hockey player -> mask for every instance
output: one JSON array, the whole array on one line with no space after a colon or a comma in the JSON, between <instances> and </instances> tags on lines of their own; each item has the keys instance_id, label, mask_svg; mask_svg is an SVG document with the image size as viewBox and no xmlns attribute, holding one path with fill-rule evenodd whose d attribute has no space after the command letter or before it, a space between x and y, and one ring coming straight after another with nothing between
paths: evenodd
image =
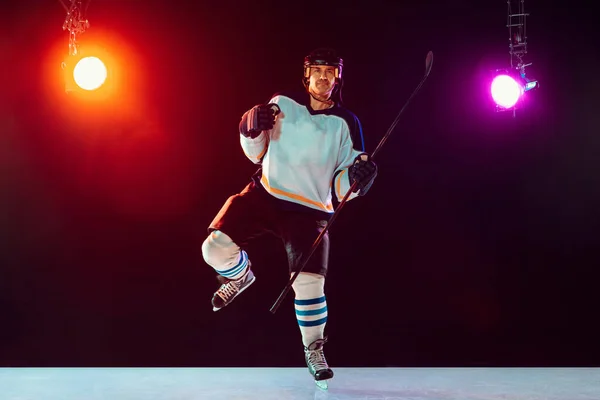
<instances>
[{"instance_id":1,"label":"hockey player","mask_svg":"<svg viewBox=\"0 0 600 400\"><path fill-rule=\"evenodd\" d=\"M358 189L350 195L349 200L367 193L377 174L377 167L365 151L361 125L358 118L342 105L341 97L343 60L332 49L317 49L305 57L303 83L306 91L297 93L279 93L273 96L268 103L255 106L242 116L239 126L240 142L245 155L260 167L247 186L239 193L228 198L208 228L209 234L202 246L203 258L217 273L221 285L212 297L213 310L217 311L229 304L255 281L249 257L244 248L248 242L264 233L274 234L282 240L288 257L290 277L303 264L303 260L334 211L333 195L340 201L356 180ZM334 377L322 351L325 341L324 330L328 314L324 285L328 266L329 236L325 234L317 249L293 284L295 310L304 348L306 362L310 373L317 382Z\"/></svg>"}]
</instances>

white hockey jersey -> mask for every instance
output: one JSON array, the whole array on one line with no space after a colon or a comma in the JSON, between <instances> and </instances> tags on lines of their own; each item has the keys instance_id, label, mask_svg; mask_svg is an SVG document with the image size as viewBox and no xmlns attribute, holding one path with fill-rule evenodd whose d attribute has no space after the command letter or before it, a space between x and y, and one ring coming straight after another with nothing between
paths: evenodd
<instances>
[{"instance_id":1,"label":"white hockey jersey","mask_svg":"<svg viewBox=\"0 0 600 400\"><path fill-rule=\"evenodd\" d=\"M314 111L310 105L309 93L278 93L272 97L269 103L276 103L281 110L277 117L273 129L262 133L254 139L248 138L240 134L241 145L244 152L251 161L261 166L255 177L266 191L276 198L305 207L320 211L327 217L334 212L332 193L336 195L338 202L342 199L351 186L348 176L348 167L352 165L356 157L365 153L361 125L357 117L347 109L336 105L330 109ZM355 198L358 194L353 192L348 200Z\"/></svg>"}]
</instances>

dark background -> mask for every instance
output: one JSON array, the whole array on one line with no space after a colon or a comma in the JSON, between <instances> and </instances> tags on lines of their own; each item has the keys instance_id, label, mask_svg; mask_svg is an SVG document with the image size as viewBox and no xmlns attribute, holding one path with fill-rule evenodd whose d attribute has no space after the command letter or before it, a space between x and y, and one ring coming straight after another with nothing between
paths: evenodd
<instances>
[{"instance_id":1,"label":"dark background","mask_svg":"<svg viewBox=\"0 0 600 400\"><path fill-rule=\"evenodd\" d=\"M597 312L600 157L598 42L593 13L568 4L528 1L528 75L540 79L541 87L517 113L494 113L487 99L485 80L488 71L509 66L506 1L394 2L275 2L92 1L87 14L92 27L80 37L82 45L102 39L121 67L121 87L112 98L100 101L65 94L59 76L61 56L67 52L67 33L61 29L65 13L58 0L2 3L0 45L0 366L303 366L302 346L290 294L275 316L268 312L286 282L287 262L278 241L267 237L248 248L258 281L225 310L213 313L209 301L217 285L213 270L203 262L200 250L206 227L227 197L241 189L255 170L240 149L236 126L242 113L280 90L301 89L302 58L315 47L334 46L345 59L344 102L362 121L368 151L373 150L423 75L425 54L431 49L436 56L431 76L378 156L379 176L369 195L348 204L333 227L330 272L326 286L329 308L327 357L332 366L558 366L599 364Z\"/></svg>"}]
</instances>

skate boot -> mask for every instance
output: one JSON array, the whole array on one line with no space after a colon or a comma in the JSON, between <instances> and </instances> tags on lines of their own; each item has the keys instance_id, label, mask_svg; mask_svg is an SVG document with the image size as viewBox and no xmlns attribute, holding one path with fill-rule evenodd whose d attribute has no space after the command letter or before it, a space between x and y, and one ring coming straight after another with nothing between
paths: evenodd
<instances>
[{"instance_id":1,"label":"skate boot","mask_svg":"<svg viewBox=\"0 0 600 400\"><path fill-rule=\"evenodd\" d=\"M328 365L323 352L323 346L326 342L327 338L316 340L307 347L304 348L305 354L305 358L309 372L314 377L316 385L323 389L327 389L328 387L327 380L332 378L334 374Z\"/></svg>"},{"instance_id":2,"label":"skate boot","mask_svg":"<svg viewBox=\"0 0 600 400\"><path fill-rule=\"evenodd\" d=\"M246 289L255 281L255 277L250 268L250 263L246 272L242 277L235 280L231 280L219 275L216 277L221 285L219 289L214 294L212 298L213 311L217 311L231 303L233 299Z\"/></svg>"}]
</instances>

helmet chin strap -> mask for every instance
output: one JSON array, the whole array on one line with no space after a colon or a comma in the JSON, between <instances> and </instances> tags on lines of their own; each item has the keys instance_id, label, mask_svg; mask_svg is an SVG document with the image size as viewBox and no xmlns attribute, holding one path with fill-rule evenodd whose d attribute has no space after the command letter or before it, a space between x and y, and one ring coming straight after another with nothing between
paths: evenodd
<instances>
[{"instance_id":1,"label":"helmet chin strap","mask_svg":"<svg viewBox=\"0 0 600 400\"><path fill-rule=\"evenodd\" d=\"M323 100L318 98L312 93L310 89L307 88L307 90L311 97L319 102L324 103L333 104L334 102L335 101L331 100L331 93L329 96L326 100Z\"/></svg>"}]
</instances>

